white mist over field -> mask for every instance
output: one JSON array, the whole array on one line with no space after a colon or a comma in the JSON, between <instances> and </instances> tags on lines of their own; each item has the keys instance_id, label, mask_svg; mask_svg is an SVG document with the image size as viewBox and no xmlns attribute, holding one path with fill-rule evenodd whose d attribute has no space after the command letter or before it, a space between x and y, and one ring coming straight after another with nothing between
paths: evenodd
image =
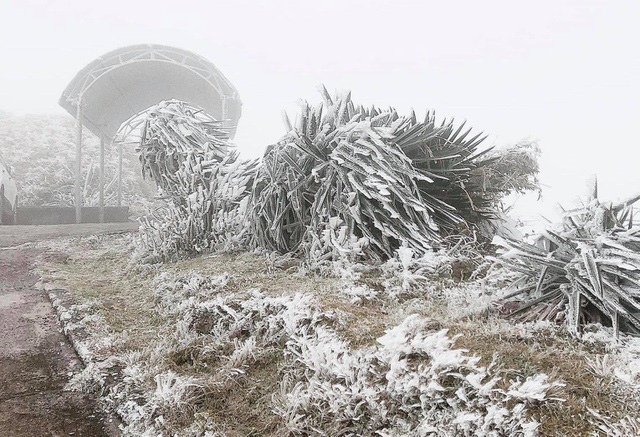
<instances>
[{"instance_id":1,"label":"white mist over field","mask_svg":"<svg viewBox=\"0 0 640 437\"><path fill-rule=\"evenodd\" d=\"M211 60L236 85L244 104L236 141L244 157L257 157L285 132L280 116L283 109L294 117L297 99L320 100L316 87L323 82L329 90L352 90L355 102L397 107L401 111L434 109L442 116L453 117L489 134L487 145L503 146L528 138L540 142L544 204L529 199L519 207L528 214L548 213L555 202L569 203L582 192L587 176L598 173L601 199L626 197L640 189L640 149L635 129L640 113L640 53L636 48L640 37L640 3L636 1L598 1L544 0L536 2L476 1L437 2L425 1L242 1L226 2L112 1L108 2L4 0L0 4L0 51L4 59L0 71L0 109L17 113L63 113L56 103L65 86L83 66L102 54L122 46L141 43L165 44L193 51Z\"/></svg>"}]
</instances>

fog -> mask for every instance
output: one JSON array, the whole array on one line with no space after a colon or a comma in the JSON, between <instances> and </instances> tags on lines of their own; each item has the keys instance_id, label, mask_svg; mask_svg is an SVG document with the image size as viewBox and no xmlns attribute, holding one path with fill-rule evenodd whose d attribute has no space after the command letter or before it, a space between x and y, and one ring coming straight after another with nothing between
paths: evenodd
<instances>
[{"instance_id":1,"label":"fog","mask_svg":"<svg viewBox=\"0 0 640 437\"><path fill-rule=\"evenodd\" d=\"M244 104L236 141L244 157L255 157L284 133L281 110L295 115L297 99L320 100L316 87L324 83L330 91L350 89L356 102L396 107L401 111L435 109L440 116L453 117L489 134L487 145L504 146L526 139L537 140L542 151L543 204L525 203L528 213L547 212L557 201L566 204L582 193L586 177L597 172L602 200L628 196L640 189L640 176L636 169L640 156L635 126L640 117L640 52L636 49L640 36L640 1L540 1L536 2L476 1L442 2L412 1L223 2L113 1L108 2L3 0L0 4L0 47L3 59L0 75L0 109L16 113L63 113L56 103L64 87L83 66L102 54L122 46L143 43L165 44L193 51L211 60L236 86Z\"/></svg>"}]
</instances>

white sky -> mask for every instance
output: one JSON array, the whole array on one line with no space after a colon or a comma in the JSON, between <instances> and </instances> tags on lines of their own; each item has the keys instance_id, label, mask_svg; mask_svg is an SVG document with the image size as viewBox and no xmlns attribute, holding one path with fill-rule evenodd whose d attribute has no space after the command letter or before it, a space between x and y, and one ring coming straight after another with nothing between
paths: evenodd
<instances>
[{"instance_id":1,"label":"white sky","mask_svg":"<svg viewBox=\"0 0 640 437\"><path fill-rule=\"evenodd\" d=\"M557 201L566 203L582 193L586 177L597 172L602 200L625 197L640 190L640 145L635 130L640 119L640 0L434 1L349 0L301 1L222 1L158 0L154 1L0 0L0 108L14 113L63 112L56 104L62 91L78 70L100 55L121 46L143 43L165 44L193 51L211 60L238 89L244 105L236 141L244 157L255 157L284 133L280 111L295 115L297 99L320 100L316 88L323 82L330 91L350 89L356 102L398 107L401 111L434 109L442 116L452 116L490 134L487 145L508 145L529 137L538 141L542 151L542 180L545 186L543 206L528 206L541 212Z\"/></svg>"}]
</instances>

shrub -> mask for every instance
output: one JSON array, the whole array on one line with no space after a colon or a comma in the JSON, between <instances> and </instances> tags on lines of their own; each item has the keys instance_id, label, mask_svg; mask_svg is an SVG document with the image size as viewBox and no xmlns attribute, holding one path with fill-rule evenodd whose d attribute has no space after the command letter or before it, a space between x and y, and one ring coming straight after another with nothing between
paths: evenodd
<instances>
[{"instance_id":1,"label":"shrub","mask_svg":"<svg viewBox=\"0 0 640 437\"><path fill-rule=\"evenodd\" d=\"M238 161L236 153L229 142L227 133L218 122L200 109L179 101L161 102L149 111L142 133L141 141L138 149L144 175L151 177L166 196L169 205L159 209L150 217L143 218L141 237L144 245L152 255L161 259L171 258L181 253L201 252L213 249L229 249L242 245L247 227L245 221L249 191L257 161Z\"/></svg>"},{"instance_id":2,"label":"shrub","mask_svg":"<svg viewBox=\"0 0 640 437\"><path fill-rule=\"evenodd\" d=\"M611 322L617 334L619 328L632 333L640 333L640 296L637 291L640 281L640 227L634 225L632 204L639 199L640 194L620 203L600 202L597 198L597 191L594 185L594 192L583 207L565 212L562 222L551 227L537 236L535 244L512 240L496 240L505 249L497 262L520 273L516 281L516 290L509 293L509 297L525 296L525 303L510 314L524 320L559 320L566 319L569 330L577 335L580 323L591 321Z\"/></svg>"},{"instance_id":3,"label":"shrub","mask_svg":"<svg viewBox=\"0 0 640 437\"><path fill-rule=\"evenodd\" d=\"M480 133L470 137L470 130L463 131L463 125L456 127L452 121L437 124L434 113L428 113L424 121L418 122L414 114L400 117L394 109L383 110L358 106L351 101L350 94L332 99L323 88L324 102L314 107L305 103L295 125L281 141L267 149L253 185L251 218L252 234L256 244L271 250L317 255L334 251L335 241L327 239L324 250L318 250L317 240L331 231L333 222L340 222L345 234L366 241L358 246L365 257L375 259L388 258L404 243L421 255L448 234L463 232L494 216L499 199L507 193L535 188L538 168L532 153L523 146L491 155L478 149L484 138ZM504 166L519 163L515 170L507 173Z\"/></svg>"}]
</instances>

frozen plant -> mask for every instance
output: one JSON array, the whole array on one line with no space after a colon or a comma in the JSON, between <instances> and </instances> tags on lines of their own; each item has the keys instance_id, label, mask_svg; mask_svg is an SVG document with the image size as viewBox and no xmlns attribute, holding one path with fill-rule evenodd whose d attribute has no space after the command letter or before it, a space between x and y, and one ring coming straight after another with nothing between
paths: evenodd
<instances>
[{"instance_id":1,"label":"frozen plant","mask_svg":"<svg viewBox=\"0 0 640 437\"><path fill-rule=\"evenodd\" d=\"M606 417L594 409L589 409L589 412L593 415L593 419L589 419L591 423L597 426L598 432L593 432L592 437L600 436L603 432L606 436L613 437L623 437L636 436L640 435L640 417L633 417L628 415L617 421L612 420Z\"/></svg>"},{"instance_id":2,"label":"frozen plant","mask_svg":"<svg viewBox=\"0 0 640 437\"><path fill-rule=\"evenodd\" d=\"M166 372L155 375L156 388L153 395L153 402L161 408L169 410L191 405L195 400L203 395L202 389L203 387L197 378L179 375L171 371Z\"/></svg>"},{"instance_id":3,"label":"frozen plant","mask_svg":"<svg viewBox=\"0 0 640 437\"><path fill-rule=\"evenodd\" d=\"M498 263L519 273L512 291L506 298L517 298L526 301L508 314L523 322L537 319L557 321L564 320L568 330L572 335L579 336L581 326L589 322L596 322L604 317L610 320L616 335L621 331L636 335L640 333L640 243L640 226L634 223L633 204L640 199L640 193L620 202L601 202L597 197L597 182L594 178L589 196L582 207L565 212L561 223L551 225L537 236L533 244L520 241L496 237L493 242L502 248Z\"/></svg>"},{"instance_id":4,"label":"frozen plant","mask_svg":"<svg viewBox=\"0 0 640 437\"><path fill-rule=\"evenodd\" d=\"M358 274L352 268L357 261L365 257L365 251L370 241L365 237L358 237L352 234L341 218L336 216L328 218L324 224L325 228L319 234L309 233L307 239L302 244L302 250L306 252L308 261L311 267L325 271L344 279L357 279Z\"/></svg>"},{"instance_id":5,"label":"frozen plant","mask_svg":"<svg viewBox=\"0 0 640 437\"><path fill-rule=\"evenodd\" d=\"M626 335L620 335L617 339L614 335L612 328L607 328L597 324L591 324L586 326L581 338L583 342L600 345L605 347L606 353L592 359L588 364L594 373L602 377L606 377L615 381L632 390L636 390L640 389L640 338Z\"/></svg>"},{"instance_id":6,"label":"frozen plant","mask_svg":"<svg viewBox=\"0 0 640 437\"><path fill-rule=\"evenodd\" d=\"M221 122L208 115L201 109L183 102L173 100L161 103L148 111L138 148L144 175L150 176L167 197L167 205L152 215L141 219L140 242L147 250L149 260L161 260L172 259L183 254L198 253L215 250L230 250L246 247L246 241L248 196L258 161L239 161L237 153L229 142L228 133Z\"/></svg>"},{"instance_id":7,"label":"frozen plant","mask_svg":"<svg viewBox=\"0 0 640 437\"><path fill-rule=\"evenodd\" d=\"M381 266L382 274L385 279L383 284L390 297L397 298L403 296L411 295L413 290L419 287L425 287L429 285L429 281L437 277L446 270L453 259L443 250L436 251L432 250L426 252L421 256L416 256L416 252L405 244L396 250L395 255L387 261Z\"/></svg>"},{"instance_id":8,"label":"frozen plant","mask_svg":"<svg viewBox=\"0 0 640 437\"><path fill-rule=\"evenodd\" d=\"M351 304L361 304L365 302L369 302L377 299L380 293L368 286L363 284L359 284L347 283L339 289L341 294L349 298Z\"/></svg>"},{"instance_id":9,"label":"frozen plant","mask_svg":"<svg viewBox=\"0 0 640 437\"><path fill-rule=\"evenodd\" d=\"M378 346L353 350L331 330L321 327L304 330L287 342L287 352L300 367L291 369L291 376L284 380L281 394L274 401L275 410L286 422L291 432L297 435L312 433L336 434L347 428L357 435L438 435L451 436L536 435L537 423L527 418L527 407L542 402L555 402L559 399L553 394L561 384L549 381L546 375L537 375L524 381L512 381L507 392L498 388L501 378L489 367L478 366L479 358L467 355L465 350L452 348L456 338L450 338L445 330L431 332L428 328L428 320L412 315L378 339Z\"/></svg>"},{"instance_id":10,"label":"frozen plant","mask_svg":"<svg viewBox=\"0 0 640 437\"><path fill-rule=\"evenodd\" d=\"M309 252L306 242L322 239L331 219L338 217L347 229L346 236L365 239L364 256L370 260L383 260L393 256L394 252L403 242L420 256L448 235L469 231L496 215L500 199L512 191L524 191L537 187L535 176L538 170L535 156L525 146L494 152L490 158L480 146L484 138L482 134L470 135L471 129L466 130L450 121L439 123L431 111L420 121L415 114L401 115L394 109L366 108L353 102L350 92L332 96L322 87L322 102L314 106L304 102L295 123L286 122L287 134L275 144L268 147L258 168L252 190L250 220L253 241L257 246L282 253L291 252L309 257L315 256L316 252Z\"/></svg>"}]
</instances>

